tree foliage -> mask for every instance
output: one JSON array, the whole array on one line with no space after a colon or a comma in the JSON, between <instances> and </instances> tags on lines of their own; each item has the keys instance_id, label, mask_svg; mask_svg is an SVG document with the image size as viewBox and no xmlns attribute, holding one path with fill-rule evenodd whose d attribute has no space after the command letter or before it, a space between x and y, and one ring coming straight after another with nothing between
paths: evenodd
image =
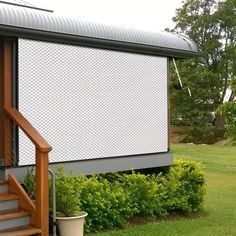
<instances>
[{"instance_id":1,"label":"tree foliage","mask_svg":"<svg viewBox=\"0 0 236 236\"><path fill-rule=\"evenodd\" d=\"M179 119L184 125L198 126L202 126L212 120L212 116L211 111L215 110L215 100L217 96L219 96L218 90L216 85L218 82L218 78L215 73L208 70L205 66L198 63L196 59L193 59L188 61L181 61L177 62L177 66L180 74L183 85L183 89L180 89L179 83L175 75L175 71L173 67L171 67L172 80L171 81L171 101L172 121L176 123ZM190 89L190 94L188 90L188 89Z\"/></svg>"},{"instance_id":2,"label":"tree foliage","mask_svg":"<svg viewBox=\"0 0 236 236\"><path fill-rule=\"evenodd\" d=\"M173 111L172 116L189 116L192 123L198 124L203 122L207 122L209 114L217 109L223 102L224 96L232 78L236 73L236 0L227 0L223 1L215 0L184 0L181 8L176 10L176 15L172 20L177 24L172 31L186 34L195 41L202 53L201 57L185 61L178 61L178 67L182 78L186 87L190 88L192 93L192 97L188 96L185 90L176 90L174 86L172 88L172 101L174 101L172 107ZM177 78L174 72L172 74L172 84L177 84Z\"/></svg>"},{"instance_id":3,"label":"tree foliage","mask_svg":"<svg viewBox=\"0 0 236 236\"><path fill-rule=\"evenodd\" d=\"M229 139L231 144L236 145L236 102L235 100L231 100L233 101L226 102L220 105L217 110L217 113L222 114L224 115L225 119L226 131L226 135L228 139ZM231 87L235 95L236 89L236 76L234 76L231 81Z\"/></svg>"}]
</instances>

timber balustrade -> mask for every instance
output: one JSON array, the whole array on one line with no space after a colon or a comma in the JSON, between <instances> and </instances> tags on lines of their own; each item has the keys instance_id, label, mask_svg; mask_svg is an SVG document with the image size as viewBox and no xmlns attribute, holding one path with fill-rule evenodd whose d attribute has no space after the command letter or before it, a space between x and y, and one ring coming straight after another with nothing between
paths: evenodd
<instances>
[{"instance_id":1,"label":"timber balustrade","mask_svg":"<svg viewBox=\"0 0 236 236\"><path fill-rule=\"evenodd\" d=\"M53 149L46 141L38 132L20 112L14 108L10 107L5 107L5 112L7 117L11 119L27 136L35 146L36 176L36 192L35 207L36 211L35 212L35 216L33 216L34 221L33 224L37 227L41 229L41 236L48 236L49 228L48 222L49 216L49 202L48 198L49 194L48 189L48 153Z\"/></svg>"}]
</instances>

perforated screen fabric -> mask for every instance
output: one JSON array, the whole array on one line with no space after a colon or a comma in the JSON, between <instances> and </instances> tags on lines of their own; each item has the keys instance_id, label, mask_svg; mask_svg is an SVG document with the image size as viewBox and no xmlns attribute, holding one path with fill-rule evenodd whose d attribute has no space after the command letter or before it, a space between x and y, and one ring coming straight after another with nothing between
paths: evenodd
<instances>
[{"instance_id":1,"label":"perforated screen fabric","mask_svg":"<svg viewBox=\"0 0 236 236\"><path fill-rule=\"evenodd\" d=\"M31 40L19 39L18 55L19 79L19 110L45 138L52 145L53 150L50 154L50 162L58 162L112 157L164 152L168 152L167 71L167 58L123 52L44 42ZM19 165L27 165L35 162L34 147L22 133L19 133Z\"/></svg>"}]
</instances>

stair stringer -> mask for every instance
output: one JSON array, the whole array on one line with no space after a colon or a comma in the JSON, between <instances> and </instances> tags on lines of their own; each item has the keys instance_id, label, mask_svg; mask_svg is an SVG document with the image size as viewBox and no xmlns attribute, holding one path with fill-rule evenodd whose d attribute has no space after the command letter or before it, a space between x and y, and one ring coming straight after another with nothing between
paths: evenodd
<instances>
[{"instance_id":1,"label":"stair stringer","mask_svg":"<svg viewBox=\"0 0 236 236\"><path fill-rule=\"evenodd\" d=\"M14 176L10 174L9 173L8 178L9 183L8 190L11 193L13 193L19 196L19 204L18 202L19 209L22 209L29 212L30 214L30 224L33 226L37 226L36 223L36 207L34 203L30 198L24 189L18 181L15 176Z\"/></svg>"}]
</instances>

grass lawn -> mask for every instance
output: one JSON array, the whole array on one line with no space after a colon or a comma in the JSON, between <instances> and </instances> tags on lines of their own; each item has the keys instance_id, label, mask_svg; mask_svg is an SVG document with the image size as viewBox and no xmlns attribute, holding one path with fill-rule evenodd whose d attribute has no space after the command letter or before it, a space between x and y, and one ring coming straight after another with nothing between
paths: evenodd
<instances>
[{"instance_id":1,"label":"grass lawn","mask_svg":"<svg viewBox=\"0 0 236 236\"><path fill-rule=\"evenodd\" d=\"M112 231L101 233L91 234L87 234L87 236L152 236L156 235L165 236L189 236L193 235L200 236L204 235L215 236L236 235L236 147L227 147L203 145L197 145L178 144L170 146L175 158L189 159L202 162L204 166L204 170L207 183L207 192L205 204L207 209L207 214L197 218L184 218L173 220L158 220L154 222L134 227L130 227L122 230Z\"/></svg>"}]
</instances>

